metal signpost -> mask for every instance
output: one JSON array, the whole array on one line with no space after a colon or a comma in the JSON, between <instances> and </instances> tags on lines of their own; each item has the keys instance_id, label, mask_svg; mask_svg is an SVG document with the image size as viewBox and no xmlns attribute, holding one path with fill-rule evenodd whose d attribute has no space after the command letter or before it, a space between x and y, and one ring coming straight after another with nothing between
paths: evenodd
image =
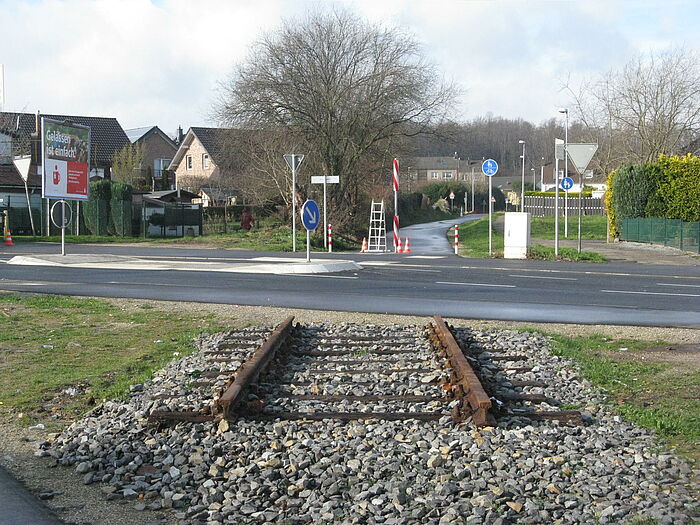
<instances>
[{"instance_id":1,"label":"metal signpost","mask_svg":"<svg viewBox=\"0 0 700 525\"><path fill-rule=\"evenodd\" d=\"M561 184L562 189L565 191L565 238L568 238L568 191L573 187L574 183L573 179L570 177L566 177L562 179Z\"/></svg>"},{"instance_id":2,"label":"metal signpost","mask_svg":"<svg viewBox=\"0 0 700 525\"><path fill-rule=\"evenodd\" d=\"M296 172L304 158L304 154L285 154L283 157L292 172L292 202L293 206L292 213L293 246L293 252L296 252L296 199L295 195L296 179Z\"/></svg>"},{"instance_id":3,"label":"metal signpost","mask_svg":"<svg viewBox=\"0 0 700 525\"><path fill-rule=\"evenodd\" d=\"M33 236L36 235L35 227L32 214L30 200L28 189L28 177L31 161L31 156L19 156L13 158L13 162L21 177L24 183L30 222Z\"/></svg>"},{"instance_id":4,"label":"metal signpost","mask_svg":"<svg viewBox=\"0 0 700 525\"><path fill-rule=\"evenodd\" d=\"M311 176L311 184L323 184L323 211L324 227L324 231L328 231L327 214L327 184L334 184L339 183L339 176ZM324 247L327 247L327 236L324 236Z\"/></svg>"},{"instance_id":5,"label":"metal signpost","mask_svg":"<svg viewBox=\"0 0 700 525\"><path fill-rule=\"evenodd\" d=\"M492 254L492 213L493 207L492 186L492 177L498 170L498 165L496 161L492 159L486 159L482 164L482 172L488 177L489 181L489 256L493 255Z\"/></svg>"},{"instance_id":6,"label":"metal signpost","mask_svg":"<svg viewBox=\"0 0 700 525\"><path fill-rule=\"evenodd\" d=\"M559 188L560 182L559 165L559 161L565 159L564 141L560 139L555 139L555 172L554 176L555 188L555 242L554 247L555 253L555 257L558 256L559 250Z\"/></svg>"},{"instance_id":7,"label":"metal signpost","mask_svg":"<svg viewBox=\"0 0 700 525\"><path fill-rule=\"evenodd\" d=\"M302 206L300 211L301 219L303 225L307 231L307 255L306 262L310 262L310 231L316 230L320 222L320 212L317 204L312 200L307 200Z\"/></svg>"},{"instance_id":8,"label":"metal signpost","mask_svg":"<svg viewBox=\"0 0 700 525\"><path fill-rule=\"evenodd\" d=\"M50 211L51 220L56 227L61 228L61 255L65 257L65 229L70 224L72 217L72 210L70 206L66 207L66 200L61 200L54 203Z\"/></svg>"},{"instance_id":9,"label":"metal signpost","mask_svg":"<svg viewBox=\"0 0 700 525\"><path fill-rule=\"evenodd\" d=\"M583 187L582 178L585 171L593 156L596 152L598 148L598 144L590 143L580 143L576 144L568 144L567 153L579 174L580 189L579 198L578 229L578 252L580 253L582 249L581 232L582 198Z\"/></svg>"}]
</instances>

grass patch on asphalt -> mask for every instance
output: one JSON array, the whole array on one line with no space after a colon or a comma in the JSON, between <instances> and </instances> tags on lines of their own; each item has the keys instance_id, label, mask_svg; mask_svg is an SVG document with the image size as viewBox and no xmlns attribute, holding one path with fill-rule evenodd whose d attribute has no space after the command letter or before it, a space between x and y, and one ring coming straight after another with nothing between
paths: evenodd
<instances>
[{"instance_id":1,"label":"grass patch on asphalt","mask_svg":"<svg viewBox=\"0 0 700 525\"><path fill-rule=\"evenodd\" d=\"M577 249L560 247L558 256L555 256L555 251L553 247L548 247L540 245L531 245L528 250L528 259L551 261L555 260L581 262L599 262L597 263L607 262L607 259L597 252L585 251L578 252Z\"/></svg>"},{"instance_id":2,"label":"grass patch on asphalt","mask_svg":"<svg viewBox=\"0 0 700 525\"><path fill-rule=\"evenodd\" d=\"M553 354L574 359L579 363L582 375L593 384L608 391L610 401L615 410L627 420L644 427L655 430L660 437L682 454L696 462L700 460L700 372L697 367L672 364L652 360L644 356L644 349L665 344L659 341L654 342L622 339L612 339L599 335L572 338L554 334L548 334L553 339Z\"/></svg>"},{"instance_id":3,"label":"grass patch on asphalt","mask_svg":"<svg viewBox=\"0 0 700 525\"><path fill-rule=\"evenodd\" d=\"M488 248L488 217L460 225L460 238L459 255L467 257L482 258L489 257ZM553 261L598 262L607 262L603 256L595 252L583 251L579 254L576 249L566 248L560 248L558 258L554 254L554 249L540 245L531 245L528 254L529 259ZM503 258L504 241L502 233L494 229L492 233L492 247L493 257ZM454 228L448 232L448 240L454 245ZM494 221L504 213L495 213L492 221Z\"/></svg>"},{"instance_id":4,"label":"grass patch on asphalt","mask_svg":"<svg viewBox=\"0 0 700 525\"><path fill-rule=\"evenodd\" d=\"M607 216L603 215L587 215L581 217L581 238L587 240L606 240L607 236ZM554 240L555 236L554 228L555 224L554 217L533 217L531 220L531 237ZM572 215L571 207L570 209L568 238L573 239L578 239L578 215ZM564 219L560 217L559 224L559 231L560 239L564 239L565 223ZM563 202L561 211L563 212Z\"/></svg>"},{"instance_id":5,"label":"grass patch on asphalt","mask_svg":"<svg viewBox=\"0 0 700 525\"><path fill-rule=\"evenodd\" d=\"M228 328L221 319L192 312L173 313L151 308L124 310L104 300L46 295L38 296L11 295L0 295L0 318L3 324L0 341L0 416L27 424L43 423L48 428L61 428L65 422L76 418L89 409L93 403L121 396L128 392L129 385L143 382L177 354L185 355L193 351L192 338L203 332L212 332Z\"/></svg>"}]
</instances>

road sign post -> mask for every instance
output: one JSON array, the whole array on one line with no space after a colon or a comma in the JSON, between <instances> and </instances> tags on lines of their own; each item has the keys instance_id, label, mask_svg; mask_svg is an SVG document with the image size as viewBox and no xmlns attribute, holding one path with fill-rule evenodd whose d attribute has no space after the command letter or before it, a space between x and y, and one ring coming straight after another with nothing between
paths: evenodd
<instances>
[{"instance_id":1,"label":"road sign post","mask_svg":"<svg viewBox=\"0 0 700 525\"><path fill-rule=\"evenodd\" d=\"M598 144L588 143L580 143L578 144L569 144L567 150L568 155L579 174L580 189L579 196L578 231L578 253L582 251L581 223L582 209L582 196L583 188L582 177L590 161L598 148Z\"/></svg>"},{"instance_id":2,"label":"road sign post","mask_svg":"<svg viewBox=\"0 0 700 525\"><path fill-rule=\"evenodd\" d=\"M488 177L489 181L489 244L489 256L492 256L492 214L493 208L492 185L492 177L498 170L498 165L496 161L492 159L487 159L482 164L482 172Z\"/></svg>"},{"instance_id":3,"label":"road sign post","mask_svg":"<svg viewBox=\"0 0 700 525\"><path fill-rule=\"evenodd\" d=\"M307 255L306 262L310 262L310 232L315 230L318 228L320 221L320 212L318 206L314 200L308 200L302 205L300 213L302 224L307 230Z\"/></svg>"},{"instance_id":4,"label":"road sign post","mask_svg":"<svg viewBox=\"0 0 700 525\"><path fill-rule=\"evenodd\" d=\"M565 238L568 238L568 191L573 187L574 183L573 179L570 177L566 177L562 179L561 184L562 189L565 191Z\"/></svg>"},{"instance_id":5,"label":"road sign post","mask_svg":"<svg viewBox=\"0 0 700 525\"><path fill-rule=\"evenodd\" d=\"M339 183L339 176L311 176L311 184L323 184L323 205L324 227L324 231L328 229L327 216L327 184L332 184ZM324 237L324 247L328 247L327 243L328 239Z\"/></svg>"},{"instance_id":6,"label":"road sign post","mask_svg":"<svg viewBox=\"0 0 700 525\"><path fill-rule=\"evenodd\" d=\"M565 159L564 141L560 139L555 139L555 171L554 175L555 189L555 241L554 245L555 257L558 257L559 249L559 188L560 182L559 165L559 161Z\"/></svg>"},{"instance_id":7,"label":"road sign post","mask_svg":"<svg viewBox=\"0 0 700 525\"><path fill-rule=\"evenodd\" d=\"M296 195L295 191L296 187L296 171L301 164L304 158L304 154L285 154L283 157L292 172L292 219L293 241L293 252L296 252Z\"/></svg>"},{"instance_id":8,"label":"road sign post","mask_svg":"<svg viewBox=\"0 0 700 525\"><path fill-rule=\"evenodd\" d=\"M61 255L65 257L65 229L70 224L72 217L72 210L70 207L66 208L66 200L59 200L52 205L50 214L51 220L55 226L61 228Z\"/></svg>"}]
</instances>

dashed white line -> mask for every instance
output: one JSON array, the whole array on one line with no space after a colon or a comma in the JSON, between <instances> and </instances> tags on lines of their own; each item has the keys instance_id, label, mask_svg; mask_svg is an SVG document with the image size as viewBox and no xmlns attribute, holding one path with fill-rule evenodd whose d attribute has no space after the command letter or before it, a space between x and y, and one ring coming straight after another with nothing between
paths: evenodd
<instances>
[{"instance_id":1,"label":"dashed white line","mask_svg":"<svg viewBox=\"0 0 700 525\"><path fill-rule=\"evenodd\" d=\"M659 292L632 291L618 290L601 290L601 292L606 293L634 294L647 295L656 295L671 296L694 297L700 297L700 294L671 293Z\"/></svg>"},{"instance_id":2,"label":"dashed white line","mask_svg":"<svg viewBox=\"0 0 700 525\"><path fill-rule=\"evenodd\" d=\"M575 278L560 277L544 276L521 275L509 275L507 276L515 278L532 279L538 279L559 280L576 281L579 279Z\"/></svg>"},{"instance_id":3,"label":"dashed white line","mask_svg":"<svg viewBox=\"0 0 700 525\"><path fill-rule=\"evenodd\" d=\"M436 284L454 285L469 286L492 287L515 288L517 287L514 285L494 284L484 283L477 283L455 282L436 282Z\"/></svg>"},{"instance_id":4,"label":"dashed white line","mask_svg":"<svg viewBox=\"0 0 700 525\"><path fill-rule=\"evenodd\" d=\"M681 287L685 287L700 288L700 285L684 284L664 283L655 283L659 286L666 286Z\"/></svg>"}]
</instances>

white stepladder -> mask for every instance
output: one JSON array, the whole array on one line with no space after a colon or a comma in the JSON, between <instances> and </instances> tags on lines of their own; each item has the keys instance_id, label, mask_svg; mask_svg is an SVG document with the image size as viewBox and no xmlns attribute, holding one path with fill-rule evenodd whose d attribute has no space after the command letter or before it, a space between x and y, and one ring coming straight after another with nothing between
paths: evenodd
<instances>
[{"instance_id":1,"label":"white stepladder","mask_svg":"<svg viewBox=\"0 0 700 525\"><path fill-rule=\"evenodd\" d=\"M376 202L372 200L369 228L369 241L368 243L367 252L386 252L387 250L386 228L384 206L384 201Z\"/></svg>"}]
</instances>

